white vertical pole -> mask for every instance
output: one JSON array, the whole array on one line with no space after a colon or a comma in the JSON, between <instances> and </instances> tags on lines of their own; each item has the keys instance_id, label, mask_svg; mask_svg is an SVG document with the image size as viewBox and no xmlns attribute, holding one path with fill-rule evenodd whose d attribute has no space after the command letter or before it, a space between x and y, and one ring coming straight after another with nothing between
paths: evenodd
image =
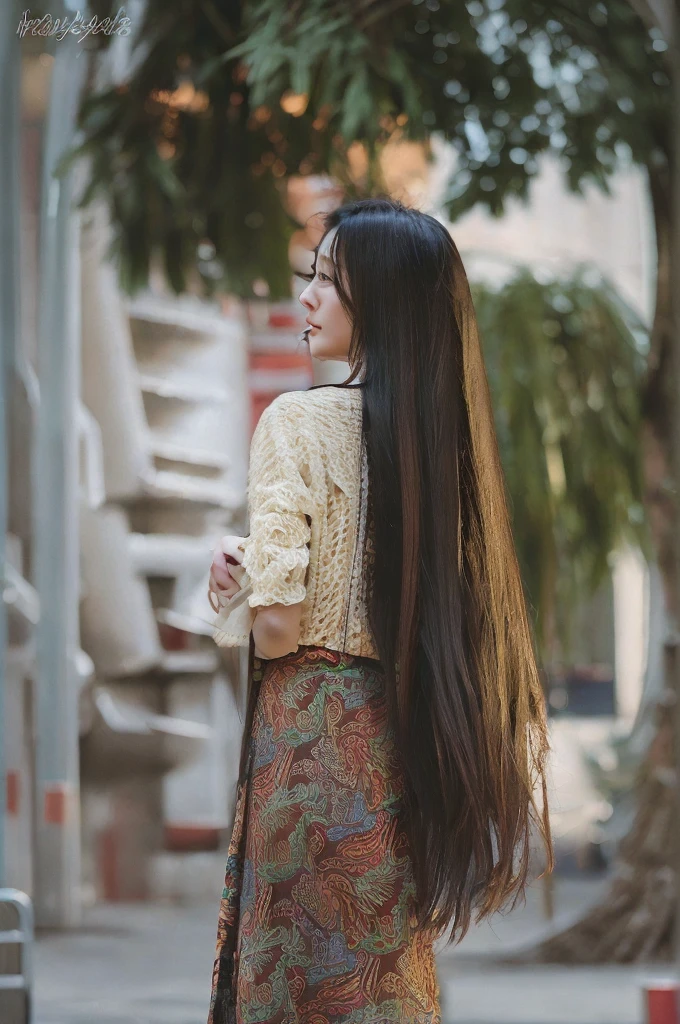
<instances>
[{"instance_id":1,"label":"white vertical pole","mask_svg":"<svg viewBox=\"0 0 680 1024\"><path fill-rule=\"evenodd\" d=\"M668 26L668 64L672 78L671 151L671 232L670 257L672 324L672 361L675 377L676 401L673 408L674 418L674 465L672 469L676 485L675 499L676 505L674 526L675 530L677 588L676 599L680 609L680 405L677 400L680 396L680 8L677 0L667 0L662 4L655 4L658 17L660 8ZM675 903L675 927L676 1001L676 1020L680 1023L680 648L676 635L675 660L675 720L674 753L676 802L675 871L676 896ZM678 630L677 616L674 626Z\"/></svg>"},{"instance_id":2,"label":"white vertical pole","mask_svg":"<svg viewBox=\"0 0 680 1024\"><path fill-rule=\"evenodd\" d=\"M73 171L57 180L53 175L56 162L73 141L77 109L88 57L76 36L70 34L56 41L45 140L40 226L40 276L38 350L40 397L34 465L34 578L41 609L37 638L36 742L37 822L36 881L36 916L38 925L61 928L77 924L80 917L80 850L77 679L75 660L79 644L78 614L79 600L78 447L77 413L80 390L80 328L78 242L79 216L72 208Z\"/></svg>"},{"instance_id":3,"label":"white vertical pole","mask_svg":"<svg viewBox=\"0 0 680 1024\"><path fill-rule=\"evenodd\" d=\"M6 751L4 729L6 721L5 706L7 625L4 598L5 548L8 512L8 440L10 398L15 366L15 355L19 342L20 323L19 300L19 226L20 184L19 161L20 129L20 52L12 3L0 6L0 93L4 100L0 108L0 137L3 141L0 150L0 225L0 886L6 884L5 816L6 812Z\"/></svg>"}]
</instances>

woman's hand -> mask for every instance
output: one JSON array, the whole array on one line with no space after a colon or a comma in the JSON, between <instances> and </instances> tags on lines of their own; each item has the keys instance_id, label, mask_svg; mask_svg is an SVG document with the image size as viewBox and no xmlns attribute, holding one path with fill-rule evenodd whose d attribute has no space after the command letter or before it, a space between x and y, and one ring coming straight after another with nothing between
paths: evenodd
<instances>
[{"instance_id":1,"label":"woman's hand","mask_svg":"<svg viewBox=\"0 0 680 1024\"><path fill-rule=\"evenodd\" d=\"M228 557L232 558L237 564L241 564L243 557L243 552L240 546L246 538L233 535L226 535L220 541L214 550L209 582L208 597L212 610L218 613L224 602L232 597L241 589L239 584L230 573Z\"/></svg>"}]
</instances>

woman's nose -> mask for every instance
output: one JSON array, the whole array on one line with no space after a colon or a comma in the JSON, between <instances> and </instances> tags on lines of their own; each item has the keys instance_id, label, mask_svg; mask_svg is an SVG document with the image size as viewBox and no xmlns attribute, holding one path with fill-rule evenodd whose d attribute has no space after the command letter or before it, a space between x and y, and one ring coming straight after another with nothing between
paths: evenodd
<instances>
[{"instance_id":1,"label":"woman's nose","mask_svg":"<svg viewBox=\"0 0 680 1024\"><path fill-rule=\"evenodd\" d=\"M308 310L312 310L314 308L313 303L308 293L309 293L311 288L311 283L301 292L299 296L299 300Z\"/></svg>"}]
</instances>

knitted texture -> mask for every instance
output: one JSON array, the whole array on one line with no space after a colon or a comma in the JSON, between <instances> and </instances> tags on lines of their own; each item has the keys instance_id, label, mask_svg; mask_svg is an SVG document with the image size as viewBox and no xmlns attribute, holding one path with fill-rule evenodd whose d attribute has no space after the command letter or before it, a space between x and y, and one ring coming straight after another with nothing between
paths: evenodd
<instances>
[{"instance_id":1,"label":"knitted texture","mask_svg":"<svg viewBox=\"0 0 680 1024\"><path fill-rule=\"evenodd\" d=\"M243 577L239 584L248 590L249 621L244 621L245 601L231 623L229 601L217 617L214 636L219 646L245 646L257 607L279 603L289 605L302 602L299 645L320 645L359 656L379 658L367 620L367 578L371 570L373 546L367 504L367 465L365 447L362 443L362 402L361 387L339 388L330 386L309 391L287 392L276 397L262 412L251 441L248 486L249 535L243 543Z\"/></svg>"}]
</instances>

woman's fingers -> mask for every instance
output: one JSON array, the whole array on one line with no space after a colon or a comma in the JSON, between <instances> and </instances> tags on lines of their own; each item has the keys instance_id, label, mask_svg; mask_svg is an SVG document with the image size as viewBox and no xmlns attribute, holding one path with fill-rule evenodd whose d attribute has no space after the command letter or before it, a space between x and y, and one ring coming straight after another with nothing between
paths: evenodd
<instances>
[{"instance_id":1,"label":"woman's fingers","mask_svg":"<svg viewBox=\"0 0 680 1024\"><path fill-rule=\"evenodd\" d=\"M231 556L240 566L243 554L238 545L245 539L234 535L224 536L214 549L209 582L208 595L209 602L216 614L223 605L241 589L239 584L230 573L227 556Z\"/></svg>"},{"instance_id":2,"label":"woman's fingers","mask_svg":"<svg viewBox=\"0 0 680 1024\"><path fill-rule=\"evenodd\" d=\"M208 599L212 609L217 613L224 605L229 600L237 593L240 588L232 579L230 585L226 587L217 584L211 573L208 591Z\"/></svg>"},{"instance_id":3,"label":"woman's fingers","mask_svg":"<svg viewBox=\"0 0 680 1024\"><path fill-rule=\"evenodd\" d=\"M245 538L234 535L225 535L221 540L217 547L216 551L223 553L223 555L229 555L239 564L242 562L244 553L239 546Z\"/></svg>"},{"instance_id":4,"label":"woman's fingers","mask_svg":"<svg viewBox=\"0 0 680 1024\"><path fill-rule=\"evenodd\" d=\"M210 575L209 587L220 592L226 592L231 595L240 589L239 585L228 573L224 575L220 573L218 576L213 569Z\"/></svg>"},{"instance_id":5,"label":"woman's fingers","mask_svg":"<svg viewBox=\"0 0 680 1024\"><path fill-rule=\"evenodd\" d=\"M210 579L208 585L208 600L213 611L218 612L223 605L227 601L242 589L234 578L229 574L228 569L224 569L220 566L213 563L210 573Z\"/></svg>"},{"instance_id":6,"label":"woman's fingers","mask_svg":"<svg viewBox=\"0 0 680 1024\"><path fill-rule=\"evenodd\" d=\"M226 565L227 564L221 565L216 561L214 560L211 571L211 576L214 580L216 585L224 589L230 589L234 584L234 579L232 578Z\"/></svg>"}]
</instances>

